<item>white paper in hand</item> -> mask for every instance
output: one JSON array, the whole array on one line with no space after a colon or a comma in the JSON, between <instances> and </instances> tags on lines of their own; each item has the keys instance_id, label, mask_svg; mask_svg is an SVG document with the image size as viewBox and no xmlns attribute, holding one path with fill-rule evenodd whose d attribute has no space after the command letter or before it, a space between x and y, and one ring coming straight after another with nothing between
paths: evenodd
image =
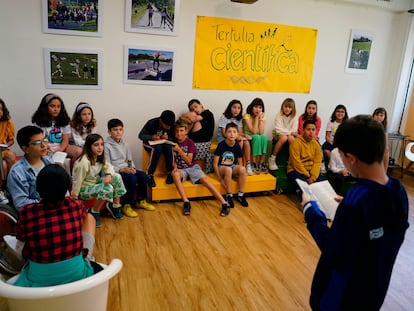
<instances>
[{"instance_id":1,"label":"white paper in hand","mask_svg":"<svg viewBox=\"0 0 414 311\"><path fill-rule=\"evenodd\" d=\"M337 195L335 191L327 180L310 184L300 179L296 179L296 181L303 192L312 200L317 202L320 208L325 214L327 219L333 220L339 203L334 199Z\"/></svg>"},{"instance_id":2,"label":"white paper in hand","mask_svg":"<svg viewBox=\"0 0 414 311\"><path fill-rule=\"evenodd\" d=\"M52 158L56 164L61 164L63 165L67 156L67 154L66 152L62 152L58 151L53 154Z\"/></svg>"}]
</instances>

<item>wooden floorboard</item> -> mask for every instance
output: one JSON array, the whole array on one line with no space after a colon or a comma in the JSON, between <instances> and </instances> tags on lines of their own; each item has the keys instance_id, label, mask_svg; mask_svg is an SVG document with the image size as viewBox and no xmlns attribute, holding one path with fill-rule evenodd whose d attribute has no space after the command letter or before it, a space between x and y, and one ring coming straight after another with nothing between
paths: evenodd
<instances>
[{"instance_id":1,"label":"wooden floorboard","mask_svg":"<svg viewBox=\"0 0 414 311\"><path fill-rule=\"evenodd\" d=\"M238 204L225 219L219 216L220 203L214 199L194 201L191 217L181 216L182 202L165 202L156 204L157 211L151 212L139 210L137 218L126 218L116 221L108 217L102 217L103 227L97 230L94 256L99 262L109 263L112 258L120 258L124 265L120 273L110 281L108 303L108 311L223 310L249 310L265 311L270 310L293 311L310 310L308 300L312 277L320 252L308 232L294 195L277 195L272 193L267 196L248 197L249 207L245 209ZM382 311L414 311L414 271L412 267L414 256L413 206L414 202L414 173L404 174L403 182L410 197L410 227L407 232L405 241L397 258L390 286ZM0 298L0 311L4 307Z\"/></svg>"},{"instance_id":2,"label":"wooden floorboard","mask_svg":"<svg viewBox=\"0 0 414 311\"><path fill-rule=\"evenodd\" d=\"M110 281L108 308L109 311L162 310L273 310L293 311L309 310L308 297L313 274L320 252L307 230L302 215L293 196L272 194L267 196L248 197L250 207L244 208L237 204L226 219L219 216L220 203L215 200L192 201L192 214L188 218L181 215L182 202L165 202L156 204L156 212L138 210L139 218L127 218L117 221L106 217L102 219L103 227L97 230L95 254L98 261L109 262L112 257L120 258L124 264L122 272ZM389 291L382 311L412 311L414 306L413 287L414 232L411 226L396 263ZM403 180L410 195L411 207L414 199L414 177L406 175Z\"/></svg>"},{"instance_id":3,"label":"wooden floorboard","mask_svg":"<svg viewBox=\"0 0 414 311\"><path fill-rule=\"evenodd\" d=\"M158 203L156 212L139 211L139 217L134 219L128 218L117 221L107 218L102 218L103 227L97 231L95 255L98 261L109 262L114 256L119 258L125 263L121 273L111 281L108 306L108 310L275 310L275 306L279 306L282 310L308 310L308 295L310 283L319 252L306 230L301 213L292 203L288 197L273 195L249 198L250 208L244 208L237 204L228 217L224 218L219 216L220 203L215 200L192 201L192 215L188 217L181 216L181 202Z\"/></svg>"}]
</instances>

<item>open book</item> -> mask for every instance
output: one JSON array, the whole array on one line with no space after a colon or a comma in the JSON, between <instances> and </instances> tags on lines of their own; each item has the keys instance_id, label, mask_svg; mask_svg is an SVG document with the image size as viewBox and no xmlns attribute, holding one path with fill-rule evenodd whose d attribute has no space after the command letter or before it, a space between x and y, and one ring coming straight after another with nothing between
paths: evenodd
<instances>
[{"instance_id":1,"label":"open book","mask_svg":"<svg viewBox=\"0 0 414 311\"><path fill-rule=\"evenodd\" d=\"M158 140L154 140L156 141L150 140L148 141L149 145L152 145L165 144L163 143L167 144L174 145L172 146L176 145L176 143L166 139L160 139Z\"/></svg>"},{"instance_id":2,"label":"open book","mask_svg":"<svg viewBox=\"0 0 414 311\"><path fill-rule=\"evenodd\" d=\"M325 214L327 219L333 220L339 203L334 199L337 195L335 191L332 187L330 183L326 180L309 184L301 179L296 179L297 183L301 189L311 200L316 201Z\"/></svg>"},{"instance_id":3,"label":"open book","mask_svg":"<svg viewBox=\"0 0 414 311\"><path fill-rule=\"evenodd\" d=\"M58 151L53 154L52 159L53 159L55 163L64 164L67 154L66 152L65 152Z\"/></svg>"}]
</instances>

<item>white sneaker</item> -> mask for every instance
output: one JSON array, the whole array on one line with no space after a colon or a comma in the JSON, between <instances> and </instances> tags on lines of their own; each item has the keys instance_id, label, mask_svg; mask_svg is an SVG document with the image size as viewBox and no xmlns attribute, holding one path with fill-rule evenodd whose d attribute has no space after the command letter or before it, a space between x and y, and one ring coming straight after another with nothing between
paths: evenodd
<instances>
[{"instance_id":1,"label":"white sneaker","mask_svg":"<svg viewBox=\"0 0 414 311\"><path fill-rule=\"evenodd\" d=\"M276 158L269 157L268 162L268 166L269 170L277 170L279 169L276 163Z\"/></svg>"},{"instance_id":2,"label":"white sneaker","mask_svg":"<svg viewBox=\"0 0 414 311\"><path fill-rule=\"evenodd\" d=\"M321 163L320 172L321 174L325 174L326 173L326 169L325 164L324 162Z\"/></svg>"},{"instance_id":3,"label":"white sneaker","mask_svg":"<svg viewBox=\"0 0 414 311\"><path fill-rule=\"evenodd\" d=\"M250 163L248 165L247 163L246 169L247 175L250 176L254 174Z\"/></svg>"},{"instance_id":4,"label":"white sneaker","mask_svg":"<svg viewBox=\"0 0 414 311\"><path fill-rule=\"evenodd\" d=\"M8 204L9 202L9 201L5 195L3 191L0 191L0 203L3 204Z\"/></svg>"}]
</instances>

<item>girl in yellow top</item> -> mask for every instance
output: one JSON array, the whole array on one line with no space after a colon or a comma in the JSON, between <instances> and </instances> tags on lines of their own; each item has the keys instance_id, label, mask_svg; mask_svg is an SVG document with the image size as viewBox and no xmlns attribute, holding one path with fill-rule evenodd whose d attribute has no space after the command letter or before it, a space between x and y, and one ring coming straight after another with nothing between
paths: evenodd
<instances>
[{"instance_id":1,"label":"girl in yellow top","mask_svg":"<svg viewBox=\"0 0 414 311\"><path fill-rule=\"evenodd\" d=\"M16 157L15 153L8 148L14 144L15 131L13 123L10 116L9 111L6 106L4 101L0 97L0 144L7 145L1 148L2 152L3 164L5 174L6 176L11 167L16 161Z\"/></svg>"}]
</instances>

